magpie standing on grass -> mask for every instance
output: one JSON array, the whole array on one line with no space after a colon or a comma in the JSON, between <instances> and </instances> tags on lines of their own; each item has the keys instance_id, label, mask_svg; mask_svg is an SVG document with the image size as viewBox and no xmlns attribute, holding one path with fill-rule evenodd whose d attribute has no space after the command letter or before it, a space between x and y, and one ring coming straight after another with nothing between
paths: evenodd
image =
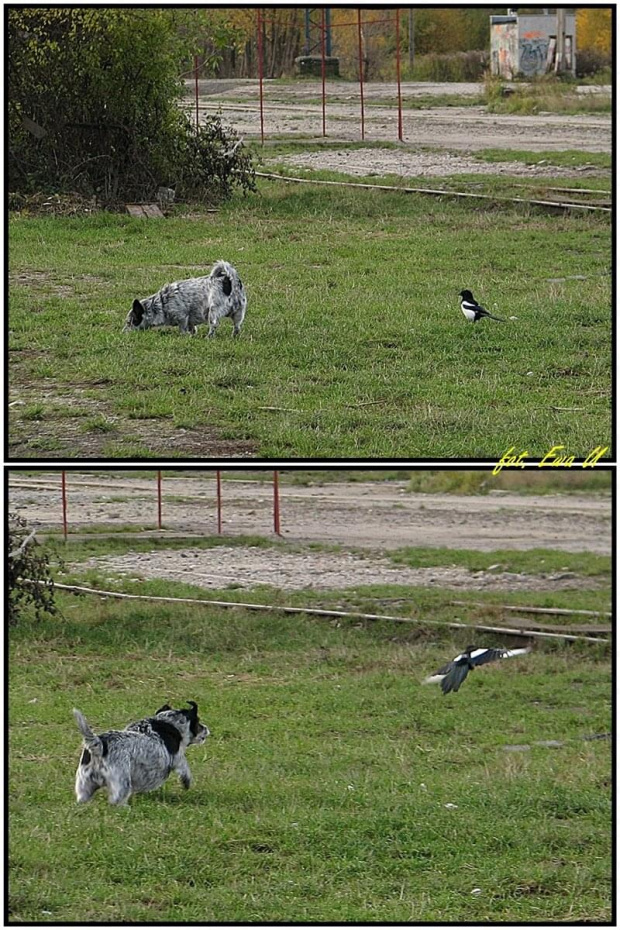
<instances>
[{"instance_id":1,"label":"magpie standing on grass","mask_svg":"<svg viewBox=\"0 0 620 930\"><path fill-rule=\"evenodd\" d=\"M465 289L458 294L461 298L461 308L463 313L469 322L476 322L484 317L487 317L498 321L505 322L502 318L497 317L493 315L477 303L470 290Z\"/></svg>"},{"instance_id":2,"label":"magpie standing on grass","mask_svg":"<svg viewBox=\"0 0 620 930\"><path fill-rule=\"evenodd\" d=\"M480 665L493 661L525 654L531 651L529 647L511 650L503 648L480 648L473 645L468 645L464 652L438 670L435 674L428 677L424 680L424 684L440 682L442 691L446 694L451 691L457 692L465 679L469 671Z\"/></svg>"}]
</instances>

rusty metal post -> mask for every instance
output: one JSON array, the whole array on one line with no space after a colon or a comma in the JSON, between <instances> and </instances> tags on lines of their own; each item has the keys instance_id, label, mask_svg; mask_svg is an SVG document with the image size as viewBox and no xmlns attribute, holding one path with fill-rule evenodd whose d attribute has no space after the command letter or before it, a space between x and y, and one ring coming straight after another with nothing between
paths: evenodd
<instances>
[{"instance_id":1,"label":"rusty metal post","mask_svg":"<svg viewBox=\"0 0 620 930\"><path fill-rule=\"evenodd\" d=\"M363 70L362 37L362 32L361 9L358 8L357 12L358 24L358 48L359 70L360 93L361 111L361 139L365 140L364 113Z\"/></svg>"},{"instance_id":2,"label":"rusty metal post","mask_svg":"<svg viewBox=\"0 0 620 930\"><path fill-rule=\"evenodd\" d=\"M217 531L221 536L222 530L222 507L221 484L221 474L220 470L216 470L216 486L217 508Z\"/></svg>"},{"instance_id":3,"label":"rusty metal post","mask_svg":"<svg viewBox=\"0 0 620 930\"><path fill-rule=\"evenodd\" d=\"M67 518L67 504L66 481L66 472L62 469L61 476L62 498L62 505L63 533L65 541L67 540L68 531Z\"/></svg>"},{"instance_id":4,"label":"rusty metal post","mask_svg":"<svg viewBox=\"0 0 620 930\"><path fill-rule=\"evenodd\" d=\"M325 49L325 32L326 28L325 19L325 8L321 8L321 64L322 86L322 133L324 138L326 135L326 72Z\"/></svg>"},{"instance_id":5,"label":"rusty metal post","mask_svg":"<svg viewBox=\"0 0 620 930\"><path fill-rule=\"evenodd\" d=\"M260 109L261 144L264 144L264 113L263 90L263 25L262 10L259 6L257 9L257 30L258 52L259 97Z\"/></svg>"},{"instance_id":6,"label":"rusty metal post","mask_svg":"<svg viewBox=\"0 0 620 930\"><path fill-rule=\"evenodd\" d=\"M399 141L403 142L403 120L402 107L401 84L401 63L400 40L400 12L397 7L395 14L396 18L395 24L396 26L396 68L397 78L398 100L398 135Z\"/></svg>"},{"instance_id":7,"label":"rusty metal post","mask_svg":"<svg viewBox=\"0 0 620 930\"><path fill-rule=\"evenodd\" d=\"M280 526L280 512L279 489L279 474L277 470L274 470L273 475L274 503L274 533L279 536L281 535Z\"/></svg>"}]
</instances>

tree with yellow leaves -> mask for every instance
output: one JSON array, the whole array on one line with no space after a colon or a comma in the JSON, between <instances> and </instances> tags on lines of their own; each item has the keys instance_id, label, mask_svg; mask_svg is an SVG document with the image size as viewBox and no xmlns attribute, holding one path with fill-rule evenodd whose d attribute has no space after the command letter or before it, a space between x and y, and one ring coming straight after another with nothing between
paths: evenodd
<instances>
[{"instance_id":1,"label":"tree with yellow leaves","mask_svg":"<svg viewBox=\"0 0 620 930\"><path fill-rule=\"evenodd\" d=\"M612 13L611 8L587 8L578 8L576 15L577 37L577 48L581 50L597 50L604 53L610 53L612 40Z\"/></svg>"}]
</instances>

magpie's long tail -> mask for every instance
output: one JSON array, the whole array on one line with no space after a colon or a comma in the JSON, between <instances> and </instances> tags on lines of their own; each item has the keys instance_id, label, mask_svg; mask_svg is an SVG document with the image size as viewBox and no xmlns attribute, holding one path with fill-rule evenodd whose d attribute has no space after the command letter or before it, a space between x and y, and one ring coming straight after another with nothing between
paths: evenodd
<instances>
[{"instance_id":1,"label":"magpie's long tail","mask_svg":"<svg viewBox=\"0 0 620 930\"><path fill-rule=\"evenodd\" d=\"M486 310L485 315L486 316L497 321L504 322L506 322L506 320L502 318L495 316L487 311Z\"/></svg>"}]
</instances>

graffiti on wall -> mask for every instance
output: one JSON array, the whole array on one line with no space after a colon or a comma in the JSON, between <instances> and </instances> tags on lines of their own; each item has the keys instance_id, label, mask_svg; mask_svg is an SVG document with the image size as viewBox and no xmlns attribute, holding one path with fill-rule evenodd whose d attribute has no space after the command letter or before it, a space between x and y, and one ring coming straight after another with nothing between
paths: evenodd
<instances>
[{"instance_id":1,"label":"graffiti on wall","mask_svg":"<svg viewBox=\"0 0 620 930\"><path fill-rule=\"evenodd\" d=\"M493 24L491 32L491 65L493 74L510 80L516 72L516 62L518 42L518 30L516 22Z\"/></svg>"},{"instance_id":2,"label":"graffiti on wall","mask_svg":"<svg viewBox=\"0 0 620 930\"><path fill-rule=\"evenodd\" d=\"M544 73L546 65L547 53L549 42L548 38L523 37L519 44L519 72L524 76L528 77Z\"/></svg>"}]
</instances>

